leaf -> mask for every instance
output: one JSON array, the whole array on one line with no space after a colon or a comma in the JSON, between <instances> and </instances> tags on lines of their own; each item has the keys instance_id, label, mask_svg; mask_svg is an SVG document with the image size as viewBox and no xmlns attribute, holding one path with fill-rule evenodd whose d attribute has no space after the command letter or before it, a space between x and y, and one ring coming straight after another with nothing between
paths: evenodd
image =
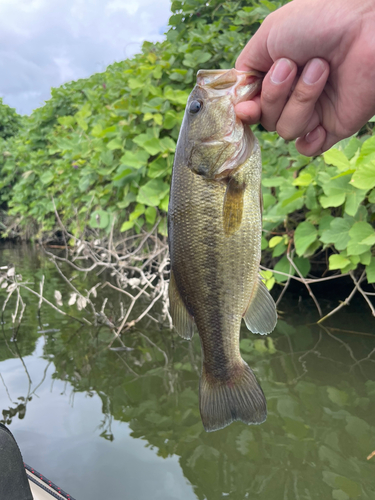
<instances>
[{"instance_id":1,"label":"leaf","mask_svg":"<svg viewBox=\"0 0 375 500\"><path fill-rule=\"evenodd\" d=\"M270 239L268 244L269 248L273 248L281 242L282 242L284 238L281 236L275 236Z\"/></svg>"},{"instance_id":2,"label":"leaf","mask_svg":"<svg viewBox=\"0 0 375 500\"><path fill-rule=\"evenodd\" d=\"M347 170L351 168L351 165L348 159L345 154L341 151L337 149L333 148L329 149L331 150L326 151L323 155L324 160L327 164L336 166L340 171L342 171Z\"/></svg>"},{"instance_id":3,"label":"leaf","mask_svg":"<svg viewBox=\"0 0 375 500\"><path fill-rule=\"evenodd\" d=\"M375 283L375 257L373 256L369 265L366 266L366 274L368 283Z\"/></svg>"},{"instance_id":4,"label":"leaf","mask_svg":"<svg viewBox=\"0 0 375 500\"><path fill-rule=\"evenodd\" d=\"M120 232L124 232L134 227L135 221L127 221L123 223L120 229Z\"/></svg>"},{"instance_id":5,"label":"leaf","mask_svg":"<svg viewBox=\"0 0 375 500\"><path fill-rule=\"evenodd\" d=\"M142 147L151 155L153 156L162 151L163 151L163 147L162 144L158 138L148 138L147 140L143 141L137 141L137 137L133 139L133 140Z\"/></svg>"},{"instance_id":6,"label":"leaf","mask_svg":"<svg viewBox=\"0 0 375 500\"><path fill-rule=\"evenodd\" d=\"M338 220L338 218L336 219L330 215L326 215L319 219L319 234L321 235L326 231L328 231L333 220Z\"/></svg>"},{"instance_id":7,"label":"leaf","mask_svg":"<svg viewBox=\"0 0 375 500\"><path fill-rule=\"evenodd\" d=\"M329 269L331 270L344 269L349 263L350 265L350 260L342 255L340 254L334 254L329 257Z\"/></svg>"},{"instance_id":8,"label":"leaf","mask_svg":"<svg viewBox=\"0 0 375 500\"><path fill-rule=\"evenodd\" d=\"M164 151L169 151L167 150L174 152L176 148L176 144L174 140L172 138L168 137L163 137L165 138L160 139L160 144L163 152Z\"/></svg>"},{"instance_id":9,"label":"leaf","mask_svg":"<svg viewBox=\"0 0 375 500\"><path fill-rule=\"evenodd\" d=\"M161 201L159 204L159 209L166 212L168 211L169 201L169 192Z\"/></svg>"},{"instance_id":10,"label":"leaf","mask_svg":"<svg viewBox=\"0 0 375 500\"><path fill-rule=\"evenodd\" d=\"M122 156L120 160L121 164L130 167L137 169L138 169L146 165L150 155L147 151L141 150L139 150L134 152L130 151L126 151L124 155Z\"/></svg>"},{"instance_id":11,"label":"leaf","mask_svg":"<svg viewBox=\"0 0 375 500\"><path fill-rule=\"evenodd\" d=\"M105 150L107 151L103 151L100 156L100 159L104 165L108 166L109 167L112 165L113 161L113 152L110 150Z\"/></svg>"},{"instance_id":12,"label":"leaf","mask_svg":"<svg viewBox=\"0 0 375 500\"><path fill-rule=\"evenodd\" d=\"M123 168L122 165L119 169L120 171L114 178L113 176L113 181L116 182L126 178L131 178L129 177L134 176L134 172L132 168Z\"/></svg>"},{"instance_id":13,"label":"leaf","mask_svg":"<svg viewBox=\"0 0 375 500\"><path fill-rule=\"evenodd\" d=\"M354 173L352 178L350 182L355 188L363 189L367 191L375 186L375 160L363 164L359 166L355 173Z\"/></svg>"},{"instance_id":14,"label":"leaf","mask_svg":"<svg viewBox=\"0 0 375 500\"><path fill-rule=\"evenodd\" d=\"M165 196L169 191L169 185L165 183L160 179L152 179L141 187L138 194L137 199L137 203L142 203L149 206L158 206L160 202Z\"/></svg>"},{"instance_id":15,"label":"leaf","mask_svg":"<svg viewBox=\"0 0 375 500\"><path fill-rule=\"evenodd\" d=\"M273 287L276 281L275 280L274 275L272 271L265 271L263 270L259 272L268 290L271 290Z\"/></svg>"},{"instance_id":16,"label":"leaf","mask_svg":"<svg viewBox=\"0 0 375 500\"><path fill-rule=\"evenodd\" d=\"M345 201L345 193L338 193L333 195L325 196L324 195L319 198L319 200L323 208L333 207L337 207L342 205Z\"/></svg>"},{"instance_id":17,"label":"leaf","mask_svg":"<svg viewBox=\"0 0 375 500\"><path fill-rule=\"evenodd\" d=\"M57 121L59 121L57 122L63 126L68 127L74 126L75 120L73 116L60 116Z\"/></svg>"},{"instance_id":18,"label":"leaf","mask_svg":"<svg viewBox=\"0 0 375 500\"><path fill-rule=\"evenodd\" d=\"M274 248L272 253L272 257L277 257L285 253L286 251L286 246L288 242L288 240L281 239L283 240L277 244Z\"/></svg>"},{"instance_id":19,"label":"leaf","mask_svg":"<svg viewBox=\"0 0 375 500\"><path fill-rule=\"evenodd\" d=\"M144 214L145 212L145 206L142 204L140 203L139 202L129 216L129 220L131 221L135 221L140 216Z\"/></svg>"},{"instance_id":20,"label":"leaf","mask_svg":"<svg viewBox=\"0 0 375 500\"><path fill-rule=\"evenodd\" d=\"M265 339L257 339L253 341L254 349L254 350L260 354L264 354L268 352L268 349L265 342Z\"/></svg>"},{"instance_id":21,"label":"leaf","mask_svg":"<svg viewBox=\"0 0 375 500\"><path fill-rule=\"evenodd\" d=\"M149 206L145 211L145 218L148 223L152 225L155 223L157 212L156 208L152 206Z\"/></svg>"},{"instance_id":22,"label":"leaf","mask_svg":"<svg viewBox=\"0 0 375 500\"><path fill-rule=\"evenodd\" d=\"M335 480L335 485L340 489L346 493L351 499L355 499L361 496L362 492L362 489L359 483L355 482L348 478L341 476L337 476Z\"/></svg>"},{"instance_id":23,"label":"leaf","mask_svg":"<svg viewBox=\"0 0 375 500\"><path fill-rule=\"evenodd\" d=\"M307 172L302 172L293 182L292 184L295 186L308 186L312 183L313 179L311 175Z\"/></svg>"},{"instance_id":24,"label":"leaf","mask_svg":"<svg viewBox=\"0 0 375 500\"><path fill-rule=\"evenodd\" d=\"M107 148L110 150L122 149L123 145L123 142L120 137L116 137L107 143Z\"/></svg>"},{"instance_id":25,"label":"leaf","mask_svg":"<svg viewBox=\"0 0 375 500\"><path fill-rule=\"evenodd\" d=\"M168 111L167 111L164 116L164 120L163 127L168 130L173 128L178 122L178 118L176 112L172 110Z\"/></svg>"},{"instance_id":26,"label":"leaf","mask_svg":"<svg viewBox=\"0 0 375 500\"><path fill-rule=\"evenodd\" d=\"M327 387L327 391L329 399L334 403L340 406L344 406L348 404L348 401L349 397L347 393L339 390L334 387Z\"/></svg>"},{"instance_id":27,"label":"leaf","mask_svg":"<svg viewBox=\"0 0 375 500\"><path fill-rule=\"evenodd\" d=\"M160 155L160 156L150 163L148 168L147 175L150 178L154 178L159 177L165 175L170 172L171 169L169 168L167 160Z\"/></svg>"},{"instance_id":28,"label":"leaf","mask_svg":"<svg viewBox=\"0 0 375 500\"><path fill-rule=\"evenodd\" d=\"M92 228L97 228L104 229L109 225L110 219L110 215L106 212L103 210L97 210L93 212L92 212L90 217L89 224Z\"/></svg>"},{"instance_id":29,"label":"leaf","mask_svg":"<svg viewBox=\"0 0 375 500\"><path fill-rule=\"evenodd\" d=\"M353 216L355 215L361 202L365 199L366 195L366 191L357 189L356 190L348 194L347 194L345 207L345 211L348 215Z\"/></svg>"},{"instance_id":30,"label":"leaf","mask_svg":"<svg viewBox=\"0 0 375 500\"><path fill-rule=\"evenodd\" d=\"M176 90L168 86L164 88L164 97L173 103L178 104L185 106L189 95L189 93L181 90Z\"/></svg>"},{"instance_id":31,"label":"leaf","mask_svg":"<svg viewBox=\"0 0 375 500\"><path fill-rule=\"evenodd\" d=\"M310 223L305 221L299 224L296 229L294 235L294 240L296 251L299 256L302 256L310 245L316 240L318 236L318 232L316 228Z\"/></svg>"},{"instance_id":32,"label":"leaf","mask_svg":"<svg viewBox=\"0 0 375 500\"><path fill-rule=\"evenodd\" d=\"M167 224L167 219L165 216L160 222L158 226L158 233L162 235L162 236L166 236L168 235Z\"/></svg>"},{"instance_id":33,"label":"leaf","mask_svg":"<svg viewBox=\"0 0 375 500\"><path fill-rule=\"evenodd\" d=\"M355 153L361 148L362 144L360 140L356 136L352 136L348 141L345 146L344 148L344 152L347 158L350 160L354 157Z\"/></svg>"},{"instance_id":34,"label":"leaf","mask_svg":"<svg viewBox=\"0 0 375 500\"><path fill-rule=\"evenodd\" d=\"M331 206L335 207L343 204L345 200L348 189L349 181L349 176L345 176L334 179L330 178L328 182L324 182L322 187L326 196L321 196L320 200L323 207L324 208ZM351 191L349 188L349 192Z\"/></svg>"},{"instance_id":35,"label":"leaf","mask_svg":"<svg viewBox=\"0 0 375 500\"><path fill-rule=\"evenodd\" d=\"M367 251L375 242L375 231L369 223L362 221L355 223L352 227L349 232L350 240L347 246L347 251L348 255L358 255Z\"/></svg>"},{"instance_id":36,"label":"leaf","mask_svg":"<svg viewBox=\"0 0 375 500\"><path fill-rule=\"evenodd\" d=\"M370 264L371 262L371 256L372 258L371 250L368 250L368 251L364 253L359 255L359 260L362 265L366 265L366 266Z\"/></svg>"},{"instance_id":37,"label":"leaf","mask_svg":"<svg viewBox=\"0 0 375 500\"><path fill-rule=\"evenodd\" d=\"M284 282L287 281L288 277L283 274L279 274L277 271L279 271L288 275L295 275L295 270L288 260L286 255L285 254L275 266L274 269L274 274L276 281L280 282Z\"/></svg>"},{"instance_id":38,"label":"leaf","mask_svg":"<svg viewBox=\"0 0 375 500\"><path fill-rule=\"evenodd\" d=\"M310 272L311 266L310 262L308 258L300 257L294 257L293 261L295 265L296 266L303 277L306 277L309 272Z\"/></svg>"},{"instance_id":39,"label":"leaf","mask_svg":"<svg viewBox=\"0 0 375 500\"><path fill-rule=\"evenodd\" d=\"M142 79L138 78L129 78L128 80L128 84L131 89L134 90L140 88L144 86L144 82Z\"/></svg>"},{"instance_id":40,"label":"leaf","mask_svg":"<svg viewBox=\"0 0 375 500\"><path fill-rule=\"evenodd\" d=\"M208 52L203 50L196 50L191 53L187 53L184 58L183 63L185 66L193 68L197 68L204 63L211 59L212 55Z\"/></svg>"},{"instance_id":41,"label":"leaf","mask_svg":"<svg viewBox=\"0 0 375 500\"><path fill-rule=\"evenodd\" d=\"M130 192L126 194L121 202L117 203L117 207L121 209L126 208L133 202L136 201L136 197L135 193L131 192Z\"/></svg>"},{"instance_id":42,"label":"leaf","mask_svg":"<svg viewBox=\"0 0 375 500\"><path fill-rule=\"evenodd\" d=\"M40 178L41 182L44 184L49 184L54 178L54 173L49 170L48 169Z\"/></svg>"},{"instance_id":43,"label":"leaf","mask_svg":"<svg viewBox=\"0 0 375 500\"><path fill-rule=\"evenodd\" d=\"M305 190L301 189L303 190L298 190L293 193L293 195L283 200L281 204L282 207L285 207L295 201L301 198L305 195ZM281 197L280 198L281 200Z\"/></svg>"},{"instance_id":44,"label":"leaf","mask_svg":"<svg viewBox=\"0 0 375 500\"><path fill-rule=\"evenodd\" d=\"M328 230L323 231L320 240L326 244L333 243L338 251L345 250L350 239L349 232L354 222L348 219L336 218L331 221L330 226Z\"/></svg>"}]
</instances>

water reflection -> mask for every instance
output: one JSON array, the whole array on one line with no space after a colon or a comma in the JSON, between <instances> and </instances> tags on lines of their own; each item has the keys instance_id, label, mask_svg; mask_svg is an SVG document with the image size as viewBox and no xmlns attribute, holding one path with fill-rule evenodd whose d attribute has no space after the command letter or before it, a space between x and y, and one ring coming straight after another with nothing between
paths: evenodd
<instances>
[{"instance_id":1,"label":"water reflection","mask_svg":"<svg viewBox=\"0 0 375 500\"><path fill-rule=\"evenodd\" d=\"M336 319L334 329L301 325L301 316L294 311L294 301L284 307L286 321L280 320L275 333L267 339L256 337L244 330L241 348L244 358L256 372L267 398L269 415L265 424L249 427L237 422L220 431L208 434L203 431L198 408L198 376L200 368L199 340L196 336L191 343L147 322L123 339L129 350L108 350L112 335L105 329L92 330L65 323L46 310L41 325L35 321L35 311L29 306L26 318L20 329L18 343L9 343L12 333L5 323L0 336L0 386L5 384L7 389L0 392L0 400L3 418L12 427L18 419L24 419L24 428L32 425L33 419L42 417L37 406L48 398L56 405L66 395L77 422L84 418L85 423L75 424L75 434L81 441L81 453L86 450L95 455L97 436L107 442L105 456L112 466L107 474L119 474L115 465L129 455L128 468L140 477L137 488L129 498L144 498L155 492L153 498L251 499L370 499L375 497L375 458L367 462L366 458L375 448L375 369L375 336L365 328L375 323L363 308L343 313L346 334ZM147 459L137 460L137 453L126 440L128 450L118 448L125 424L134 443L143 443L165 462L155 462L147 471L160 470L150 490L146 490L139 473ZM105 484L108 499L124 498L111 487L116 478L90 475L93 498L99 498L98 491ZM96 400L103 415L93 425L91 408ZM48 429L49 409L45 405L40 433ZM175 468L177 461L188 483L176 483L178 474ZM73 444L65 442L59 444L61 455ZM96 430L87 436L88 426ZM24 374L21 382L19 373L22 368ZM49 387L58 387L58 394ZM55 421L56 432L61 424Z\"/></svg>"}]
</instances>

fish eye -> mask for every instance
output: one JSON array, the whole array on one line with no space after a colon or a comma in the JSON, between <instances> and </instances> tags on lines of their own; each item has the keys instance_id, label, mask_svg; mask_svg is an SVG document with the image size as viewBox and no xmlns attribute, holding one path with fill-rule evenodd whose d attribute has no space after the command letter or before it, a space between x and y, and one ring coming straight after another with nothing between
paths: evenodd
<instances>
[{"instance_id":1,"label":"fish eye","mask_svg":"<svg viewBox=\"0 0 375 500\"><path fill-rule=\"evenodd\" d=\"M189 111L191 114L195 114L199 112L202 108L203 107L203 103L201 101L195 100L191 102L189 107Z\"/></svg>"}]
</instances>

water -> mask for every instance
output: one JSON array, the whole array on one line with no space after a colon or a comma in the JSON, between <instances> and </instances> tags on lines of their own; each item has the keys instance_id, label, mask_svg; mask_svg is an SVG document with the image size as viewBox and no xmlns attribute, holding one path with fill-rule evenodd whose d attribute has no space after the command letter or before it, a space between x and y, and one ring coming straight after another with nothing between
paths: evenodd
<instances>
[{"instance_id":1,"label":"water","mask_svg":"<svg viewBox=\"0 0 375 500\"><path fill-rule=\"evenodd\" d=\"M282 317L270 341L243 331L241 344L243 356L257 374L267 398L269 416L261 427L235 423L223 430L208 434L203 431L198 408L198 376L200 368L200 348L197 336L190 343L149 321L122 339L132 351L112 351L107 348L113 336L108 329L84 327L63 317L44 304L39 320L37 314L37 298L24 294L27 306L16 342L11 342L11 303L6 310L0 338L0 403L2 417L17 439L25 460L79 500L161 499L165 500L258 499L286 500L335 499L375 499L375 459L366 458L375 448L375 321L360 298L327 324L335 329L323 329L311 323L317 319L313 304L308 297L289 296L281 303ZM65 284L41 253L27 246L0 250L0 266L13 261L18 271L37 287L42 275L46 276L45 293L52 302L55 288L66 294ZM321 300L324 310L337 304L337 300ZM117 307L118 296L111 296L112 307ZM0 305L5 297L0 290Z\"/></svg>"}]
</instances>

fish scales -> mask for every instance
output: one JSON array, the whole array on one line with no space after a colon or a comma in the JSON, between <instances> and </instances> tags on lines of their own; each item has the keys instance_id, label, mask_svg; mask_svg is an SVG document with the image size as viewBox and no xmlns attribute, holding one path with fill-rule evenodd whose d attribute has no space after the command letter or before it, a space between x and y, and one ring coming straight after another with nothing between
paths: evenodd
<instances>
[{"instance_id":1,"label":"fish scales","mask_svg":"<svg viewBox=\"0 0 375 500\"><path fill-rule=\"evenodd\" d=\"M262 229L260 188L261 176L261 159L259 144L251 137L251 151L240 165L228 168L229 175L217 176L216 172L226 161L225 149L230 150L230 145L219 145L212 155L204 151L205 162L199 161L197 166L191 159L196 154L191 146L191 125L184 119L178 143L173 171L168 217L169 241L172 274L170 292L172 318L179 333L186 338L191 338L193 320L199 333L203 354L203 364L200 388L200 409L205 429L209 431L221 428L238 419L248 423L258 423L265 420L266 405L263 393L251 370L242 359L239 348L239 342L241 322L260 286L258 275L261 252L260 243ZM201 171L208 159L212 158L216 168L214 176ZM196 88L187 104L200 95L200 89ZM267 322L274 326L275 316ZM232 111L229 120L236 121ZM226 201L229 209L225 210Z\"/></svg>"}]
</instances>

